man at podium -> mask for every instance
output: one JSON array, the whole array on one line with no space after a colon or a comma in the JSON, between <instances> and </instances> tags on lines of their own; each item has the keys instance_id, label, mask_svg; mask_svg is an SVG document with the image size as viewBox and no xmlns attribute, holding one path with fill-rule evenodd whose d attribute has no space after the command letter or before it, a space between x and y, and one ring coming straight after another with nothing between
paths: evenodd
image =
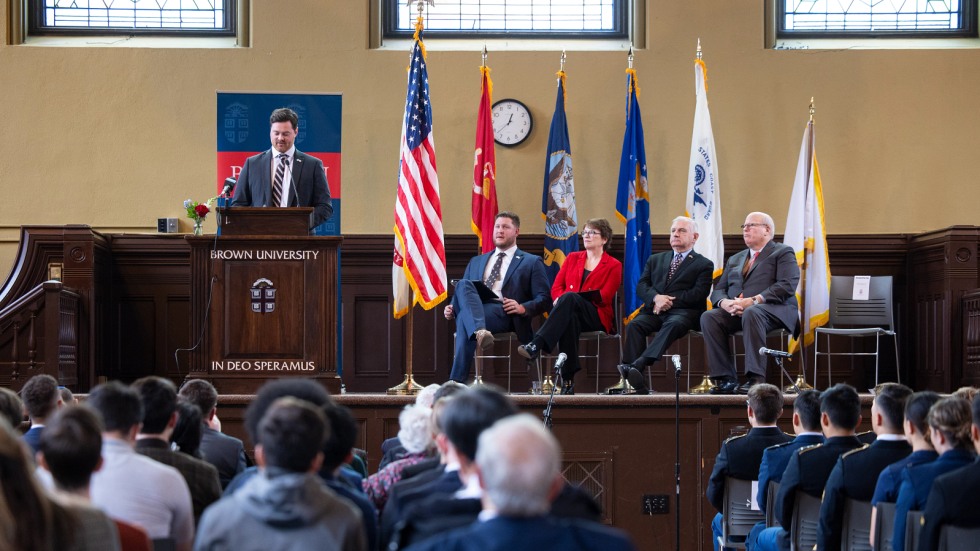
<instances>
[{"instance_id":1,"label":"man at podium","mask_svg":"<svg viewBox=\"0 0 980 551\"><path fill-rule=\"evenodd\" d=\"M321 160L296 150L294 143L297 135L298 115L290 108L280 108L273 111L270 117L270 131L271 149L249 158L245 161L237 181L231 207L314 207L312 227L318 226L330 217L333 210L325 172Z\"/></svg>"}]
</instances>

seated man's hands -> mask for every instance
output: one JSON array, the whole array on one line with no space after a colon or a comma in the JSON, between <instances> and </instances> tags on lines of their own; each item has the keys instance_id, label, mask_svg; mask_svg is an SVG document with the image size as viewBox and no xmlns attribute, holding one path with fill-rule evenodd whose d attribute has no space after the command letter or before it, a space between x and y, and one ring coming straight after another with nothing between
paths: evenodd
<instances>
[{"instance_id":1,"label":"seated man's hands","mask_svg":"<svg viewBox=\"0 0 980 551\"><path fill-rule=\"evenodd\" d=\"M518 302L512 299L506 298L502 298L502 305L505 312L509 315L526 315L526 309Z\"/></svg>"},{"instance_id":2,"label":"seated man's hands","mask_svg":"<svg viewBox=\"0 0 980 551\"><path fill-rule=\"evenodd\" d=\"M452 320L456 317L455 316L454 310L452 305L447 305L444 309L444 315L447 320Z\"/></svg>"},{"instance_id":3,"label":"seated man's hands","mask_svg":"<svg viewBox=\"0 0 980 551\"><path fill-rule=\"evenodd\" d=\"M668 310L672 307L672 300L676 298L673 296L659 294L654 297L653 313L659 314Z\"/></svg>"}]
</instances>

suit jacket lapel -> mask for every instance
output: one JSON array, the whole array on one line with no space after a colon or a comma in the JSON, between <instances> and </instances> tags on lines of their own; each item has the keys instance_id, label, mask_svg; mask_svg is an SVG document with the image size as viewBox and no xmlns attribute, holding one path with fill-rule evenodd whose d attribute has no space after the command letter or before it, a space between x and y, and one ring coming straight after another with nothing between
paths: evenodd
<instances>
[{"instance_id":1,"label":"suit jacket lapel","mask_svg":"<svg viewBox=\"0 0 980 551\"><path fill-rule=\"evenodd\" d=\"M692 249L680 264L671 281L675 281L679 278L682 273L689 265L693 263L696 254ZM668 262L667 272L669 273L669 264ZM671 260L672 262L672 255Z\"/></svg>"},{"instance_id":2,"label":"suit jacket lapel","mask_svg":"<svg viewBox=\"0 0 980 551\"><path fill-rule=\"evenodd\" d=\"M763 248L760 252L758 256L753 263L750 269L746 275L744 279L746 279L755 271L756 267L772 253L775 247L772 241L769 241Z\"/></svg>"},{"instance_id":3,"label":"suit jacket lapel","mask_svg":"<svg viewBox=\"0 0 980 551\"><path fill-rule=\"evenodd\" d=\"M505 288L509 282L513 273L515 273L520 263L524 257L524 253L520 249L516 249L514 254L503 280L502 284L501 289Z\"/></svg>"},{"instance_id":4,"label":"suit jacket lapel","mask_svg":"<svg viewBox=\"0 0 980 551\"><path fill-rule=\"evenodd\" d=\"M289 194L290 196L287 202L287 206L298 206L297 200L299 195L299 183L304 166L305 165L304 160L305 155L298 150L294 150L293 166L290 173L292 190Z\"/></svg>"}]
</instances>

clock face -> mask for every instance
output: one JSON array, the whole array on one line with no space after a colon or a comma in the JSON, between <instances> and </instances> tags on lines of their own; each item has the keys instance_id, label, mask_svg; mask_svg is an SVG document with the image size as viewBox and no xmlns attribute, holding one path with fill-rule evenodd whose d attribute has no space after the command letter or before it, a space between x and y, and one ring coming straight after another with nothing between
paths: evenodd
<instances>
[{"instance_id":1,"label":"clock face","mask_svg":"<svg viewBox=\"0 0 980 551\"><path fill-rule=\"evenodd\" d=\"M512 99L503 99L493 105L492 110L494 137L496 142L505 146L516 146L527 139L533 126L532 117L529 110L523 103Z\"/></svg>"}]
</instances>

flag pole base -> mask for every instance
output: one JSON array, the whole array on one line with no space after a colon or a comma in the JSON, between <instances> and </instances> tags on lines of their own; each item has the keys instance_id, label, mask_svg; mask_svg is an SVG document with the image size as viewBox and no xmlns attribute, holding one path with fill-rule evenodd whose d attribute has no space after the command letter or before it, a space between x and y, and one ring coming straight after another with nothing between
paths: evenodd
<instances>
[{"instance_id":1,"label":"flag pole base","mask_svg":"<svg viewBox=\"0 0 980 551\"><path fill-rule=\"evenodd\" d=\"M785 387L784 390L785 393L793 393L797 392L797 388L799 391L810 390L814 388L807 383L804 376L802 372L801 372L794 383Z\"/></svg>"},{"instance_id":2,"label":"flag pole base","mask_svg":"<svg viewBox=\"0 0 980 551\"><path fill-rule=\"evenodd\" d=\"M555 383L552 379L551 375L546 375L542 384L542 394L550 395L555 387Z\"/></svg>"},{"instance_id":3,"label":"flag pole base","mask_svg":"<svg viewBox=\"0 0 980 551\"><path fill-rule=\"evenodd\" d=\"M689 394L701 395L702 394L708 394L712 388L716 386L710 379L706 374L701 383L696 386L689 389Z\"/></svg>"},{"instance_id":4,"label":"flag pole base","mask_svg":"<svg viewBox=\"0 0 980 551\"><path fill-rule=\"evenodd\" d=\"M477 374L474 379L472 383L468 386L472 388L485 385L485 383L481 375Z\"/></svg>"},{"instance_id":5,"label":"flag pole base","mask_svg":"<svg viewBox=\"0 0 980 551\"><path fill-rule=\"evenodd\" d=\"M407 373L402 383L387 389L386 393L389 395L415 395L422 390L422 386L415 382L411 373Z\"/></svg>"},{"instance_id":6,"label":"flag pole base","mask_svg":"<svg viewBox=\"0 0 980 551\"><path fill-rule=\"evenodd\" d=\"M629 394L635 392L635 389L630 385L628 381L621 377L619 381L615 384L606 388L604 393L610 395L621 394Z\"/></svg>"}]
</instances>

